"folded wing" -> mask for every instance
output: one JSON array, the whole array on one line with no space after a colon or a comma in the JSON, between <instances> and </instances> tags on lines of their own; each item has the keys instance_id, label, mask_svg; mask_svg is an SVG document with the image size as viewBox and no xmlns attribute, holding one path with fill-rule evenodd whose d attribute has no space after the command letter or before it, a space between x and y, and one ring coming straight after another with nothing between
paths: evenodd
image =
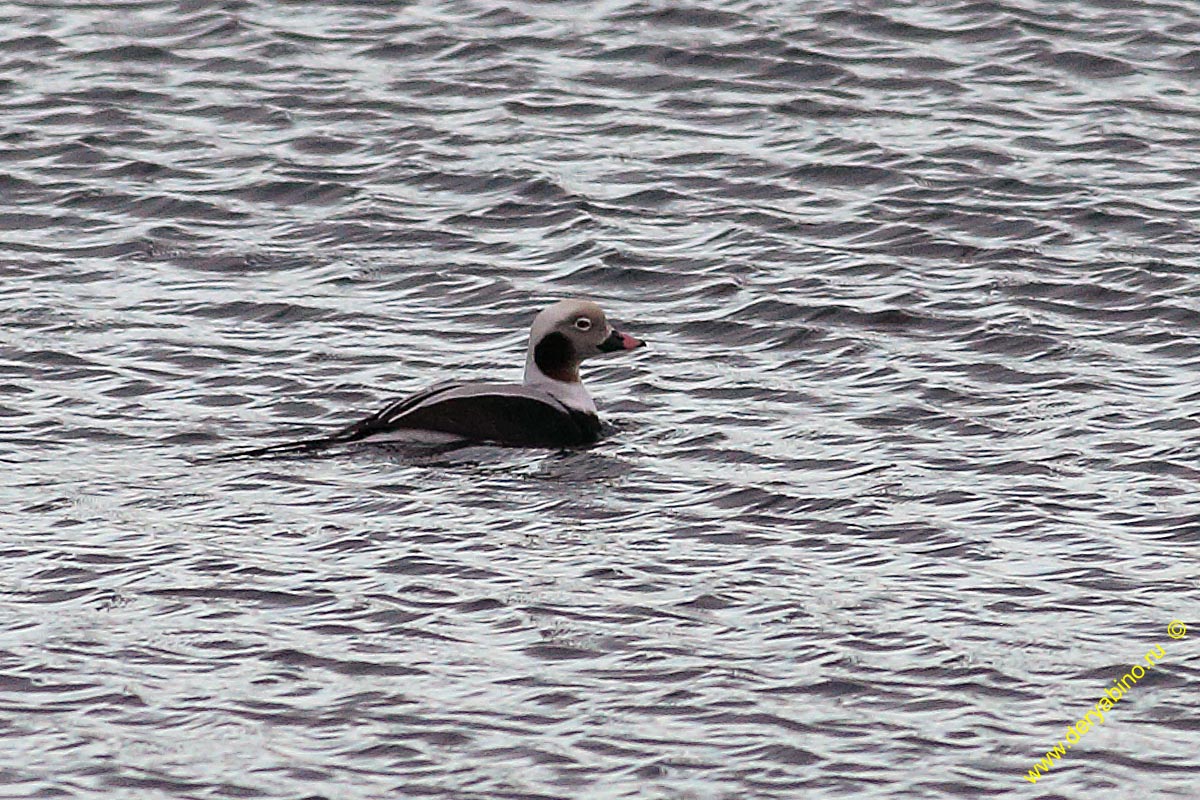
<instances>
[{"instance_id":1,"label":"folded wing","mask_svg":"<svg viewBox=\"0 0 1200 800\"><path fill-rule=\"evenodd\" d=\"M403 398L375 413L328 436L274 445L227 454L222 459L315 452L333 446L406 431L436 432L463 439L517 446L544 447L568 447L591 444L599 439L600 424L596 415L571 408L544 391L519 385L442 383Z\"/></svg>"},{"instance_id":2,"label":"folded wing","mask_svg":"<svg viewBox=\"0 0 1200 800\"><path fill-rule=\"evenodd\" d=\"M571 409L548 393L518 385L501 384L435 385L435 387L400 401L344 431L344 442L403 430L434 431L468 439L518 446L567 447L594 443L599 438L600 424L595 415Z\"/></svg>"}]
</instances>

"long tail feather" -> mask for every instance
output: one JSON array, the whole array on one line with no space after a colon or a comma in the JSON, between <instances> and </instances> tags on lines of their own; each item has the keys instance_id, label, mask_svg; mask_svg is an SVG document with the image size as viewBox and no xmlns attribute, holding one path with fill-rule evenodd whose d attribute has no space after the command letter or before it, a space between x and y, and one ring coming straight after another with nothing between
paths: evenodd
<instances>
[{"instance_id":1,"label":"long tail feather","mask_svg":"<svg viewBox=\"0 0 1200 800\"><path fill-rule=\"evenodd\" d=\"M342 441L336 437L326 437L321 438L282 443L222 454L212 457L210 461L225 461L258 458L263 457L306 454L321 451Z\"/></svg>"},{"instance_id":2,"label":"long tail feather","mask_svg":"<svg viewBox=\"0 0 1200 800\"><path fill-rule=\"evenodd\" d=\"M219 462L267 457L274 457L309 454L321 451L336 445L351 442L363 437L362 434L352 426L326 436L271 445L216 455L202 460L210 462Z\"/></svg>"},{"instance_id":3,"label":"long tail feather","mask_svg":"<svg viewBox=\"0 0 1200 800\"><path fill-rule=\"evenodd\" d=\"M460 384L446 382L429 388L391 404L379 412L324 437L277 444L219 455L205 461L224 461L276 456L307 454L323 450L335 445L356 441L373 434L391 430L404 413L422 402L454 388Z\"/></svg>"}]
</instances>

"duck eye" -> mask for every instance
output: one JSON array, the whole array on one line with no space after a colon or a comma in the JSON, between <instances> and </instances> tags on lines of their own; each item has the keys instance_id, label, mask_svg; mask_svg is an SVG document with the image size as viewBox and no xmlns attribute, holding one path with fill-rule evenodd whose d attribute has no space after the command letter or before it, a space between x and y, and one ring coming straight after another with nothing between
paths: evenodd
<instances>
[{"instance_id":1,"label":"duck eye","mask_svg":"<svg viewBox=\"0 0 1200 800\"><path fill-rule=\"evenodd\" d=\"M576 320L574 324L576 328L582 331L588 331L592 326L591 320L585 317L581 317Z\"/></svg>"}]
</instances>

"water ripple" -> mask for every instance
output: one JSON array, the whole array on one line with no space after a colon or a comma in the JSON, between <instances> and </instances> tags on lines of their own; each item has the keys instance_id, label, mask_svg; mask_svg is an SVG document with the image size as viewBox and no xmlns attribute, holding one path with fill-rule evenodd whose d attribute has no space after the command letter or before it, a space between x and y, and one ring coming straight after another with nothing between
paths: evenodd
<instances>
[{"instance_id":1,"label":"water ripple","mask_svg":"<svg viewBox=\"0 0 1200 800\"><path fill-rule=\"evenodd\" d=\"M597 3L129 3L11 3L0 12L0 421L5 517L0 615L0 781L22 796L189 797L928 797L1007 796L1104 688L1157 643L1169 654L1085 741L1038 781L1046 798L1136 786L1153 797L1194 796L1190 645L1163 637L1167 622L1197 617L1194 372L1200 361L1200 287L1195 272L1197 19L1186 2L1027 4L1015 2L732 4ZM535 452L476 446L446 457L370 447L296 460L198 464L197 456L342 425L394 396L450 376L517 378L530 316L548 299L591 296L652 345L638 359L597 363L586 375L605 416L607 439L588 452Z\"/></svg>"}]
</instances>

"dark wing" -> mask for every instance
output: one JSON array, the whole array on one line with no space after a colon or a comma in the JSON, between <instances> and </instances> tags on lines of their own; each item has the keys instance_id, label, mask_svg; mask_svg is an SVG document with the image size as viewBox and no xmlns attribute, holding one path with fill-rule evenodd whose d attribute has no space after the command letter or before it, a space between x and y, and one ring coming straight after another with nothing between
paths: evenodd
<instances>
[{"instance_id":1,"label":"dark wing","mask_svg":"<svg viewBox=\"0 0 1200 800\"><path fill-rule=\"evenodd\" d=\"M374 414L328 436L232 453L222 458L247 458L259 456L308 453L386 433L408 430L440 432L465 439L528 447L568 447L591 444L598 440L601 428L596 415L571 409L547 393L518 385L441 383L396 401Z\"/></svg>"},{"instance_id":2,"label":"dark wing","mask_svg":"<svg viewBox=\"0 0 1200 800\"><path fill-rule=\"evenodd\" d=\"M352 424L332 435L328 439L330 445L355 441L374 435L408 427L396 425L402 417L420 405L449 391L460 388L463 384L448 382L435 385L395 401L371 416Z\"/></svg>"},{"instance_id":3,"label":"dark wing","mask_svg":"<svg viewBox=\"0 0 1200 800\"><path fill-rule=\"evenodd\" d=\"M455 387L426 397L394 414L380 431L411 430L435 431L463 438L515 446L548 447L566 447L595 443L600 431L598 419L593 415L571 410L549 394L521 386L497 384L479 384Z\"/></svg>"}]
</instances>

